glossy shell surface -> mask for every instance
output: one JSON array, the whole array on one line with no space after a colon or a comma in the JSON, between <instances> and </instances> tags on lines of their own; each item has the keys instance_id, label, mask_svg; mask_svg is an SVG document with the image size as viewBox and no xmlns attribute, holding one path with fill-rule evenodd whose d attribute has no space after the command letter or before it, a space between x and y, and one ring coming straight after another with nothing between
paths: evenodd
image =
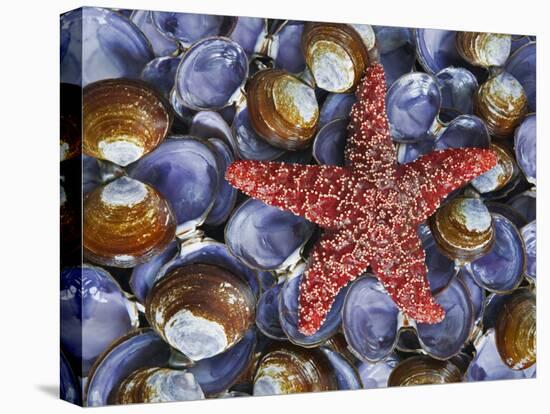
<instances>
[{"instance_id":1,"label":"glossy shell surface","mask_svg":"<svg viewBox=\"0 0 550 414\"><path fill-rule=\"evenodd\" d=\"M418 355L407 359L399 363L393 370L388 380L388 386L406 386L435 384L454 383L462 381L462 374L456 365L448 361L441 361L425 356Z\"/></svg>"},{"instance_id":2,"label":"glossy shell surface","mask_svg":"<svg viewBox=\"0 0 550 414\"><path fill-rule=\"evenodd\" d=\"M458 32L456 36L456 47L459 54L468 62L473 65L487 68L495 66L500 67L504 65L510 53L512 40L511 35L503 34L476 32Z\"/></svg>"}]
</instances>

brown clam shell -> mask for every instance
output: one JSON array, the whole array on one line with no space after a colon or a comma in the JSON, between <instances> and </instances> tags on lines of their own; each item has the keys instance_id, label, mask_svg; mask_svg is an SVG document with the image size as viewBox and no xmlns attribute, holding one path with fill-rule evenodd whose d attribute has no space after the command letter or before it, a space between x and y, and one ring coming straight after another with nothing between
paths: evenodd
<instances>
[{"instance_id":1,"label":"brown clam shell","mask_svg":"<svg viewBox=\"0 0 550 414\"><path fill-rule=\"evenodd\" d=\"M492 188L487 188L488 183L478 177L471 182L472 186L481 193L485 193L499 191L509 184L512 180L516 179L519 170L513 154L503 141L499 142L491 143L490 147L497 156L498 161L496 166L489 172L485 173L486 174L497 175L496 179L488 181L492 183Z\"/></svg>"},{"instance_id":2,"label":"brown clam shell","mask_svg":"<svg viewBox=\"0 0 550 414\"><path fill-rule=\"evenodd\" d=\"M175 236L176 223L174 215L169 204L155 189L148 185L127 177L122 177L106 185L98 187L88 194L84 202L83 227L83 244L85 257L92 261L103 265L121 267L131 267L144 262L163 249Z\"/></svg>"},{"instance_id":3,"label":"brown clam shell","mask_svg":"<svg viewBox=\"0 0 550 414\"><path fill-rule=\"evenodd\" d=\"M254 321L255 313L255 298L250 288L245 281L222 267L204 264L193 264L173 269L156 283L146 299L146 315L152 327L173 347L194 361L217 355L227 349L240 340Z\"/></svg>"},{"instance_id":4,"label":"brown clam shell","mask_svg":"<svg viewBox=\"0 0 550 414\"><path fill-rule=\"evenodd\" d=\"M458 196L442 206L430 218L429 222L432 233L438 246L443 253L452 259L457 259L461 261L470 261L483 255L491 248L494 241L494 227L490 213L482 200L474 197Z\"/></svg>"},{"instance_id":5,"label":"brown clam shell","mask_svg":"<svg viewBox=\"0 0 550 414\"><path fill-rule=\"evenodd\" d=\"M510 137L527 111L527 98L522 85L511 75L504 72L488 80L481 85L474 97L474 113L484 120L490 133L497 138L503 138Z\"/></svg>"},{"instance_id":6,"label":"brown clam shell","mask_svg":"<svg viewBox=\"0 0 550 414\"><path fill-rule=\"evenodd\" d=\"M247 91L248 110L250 115L250 120L254 129L261 137L274 146L289 150L296 150L304 148L310 145L316 133L319 117L319 109L313 88L307 85L302 81L286 71L273 69L267 69L258 72L249 80Z\"/></svg>"},{"instance_id":7,"label":"brown clam shell","mask_svg":"<svg viewBox=\"0 0 550 414\"><path fill-rule=\"evenodd\" d=\"M441 384L462 382L463 375L461 371L458 367L448 360L439 360L423 355L418 355L406 359L397 364L391 373L388 379L388 386L407 386L433 384Z\"/></svg>"},{"instance_id":8,"label":"brown clam shell","mask_svg":"<svg viewBox=\"0 0 550 414\"><path fill-rule=\"evenodd\" d=\"M359 30L350 25L344 24L307 22L302 37L302 47L307 65L315 80L317 86L330 92L341 93L351 91L359 82L371 60L369 49L374 49L374 42L369 46Z\"/></svg>"},{"instance_id":9,"label":"brown clam shell","mask_svg":"<svg viewBox=\"0 0 550 414\"><path fill-rule=\"evenodd\" d=\"M531 367L536 361L536 299L535 294L525 289L513 293L504 304L496 322L496 344L500 355L505 364L511 368L517 370L521 370Z\"/></svg>"},{"instance_id":10,"label":"brown clam shell","mask_svg":"<svg viewBox=\"0 0 550 414\"><path fill-rule=\"evenodd\" d=\"M511 35L503 34L476 32L458 32L456 36L456 48L461 57L473 65L487 68L495 66L503 66L510 54L511 48Z\"/></svg>"},{"instance_id":11,"label":"brown clam shell","mask_svg":"<svg viewBox=\"0 0 550 414\"><path fill-rule=\"evenodd\" d=\"M286 343L275 345L261 360L254 379L254 395L266 395L337 390L337 380L333 369L328 359L319 348L304 348Z\"/></svg>"},{"instance_id":12,"label":"brown clam shell","mask_svg":"<svg viewBox=\"0 0 550 414\"><path fill-rule=\"evenodd\" d=\"M101 159L110 161L122 166L130 164L157 147L165 137L170 127L172 118L160 94L142 82L126 79L110 79L93 83L84 88L83 101L83 120L84 124L83 133L83 151L88 155Z\"/></svg>"}]
</instances>

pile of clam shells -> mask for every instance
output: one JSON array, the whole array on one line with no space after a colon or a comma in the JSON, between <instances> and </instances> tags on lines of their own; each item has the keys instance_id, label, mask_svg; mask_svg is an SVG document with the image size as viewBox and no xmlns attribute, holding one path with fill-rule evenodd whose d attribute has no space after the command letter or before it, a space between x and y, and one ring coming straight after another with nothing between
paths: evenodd
<instances>
[{"instance_id":1,"label":"pile of clam shells","mask_svg":"<svg viewBox=\"0 0 550 414\"><path fill-rule=\"evenodd\" d=\"M89 406L125 403L153 402L534 377L536 368L536 47L535 38L527 36L159 12L83 8L61 15L61 345L61 391L64 399ZM491 147L498 155L499 165L451 196L418 231L424 245L431 289L447 313L443 322L433 325L417 323L403 315L371 274L364 274L342 290L319 332L306 337L297 329L299 285L310 247L319 233L312 223L240 194L224 180L225 169L235 159L275 160L300 163L343 164L349 110L355 99L354 90L368 65L378 60L385 67L387 87L387 112L400 163L410 162L426 152L453 147Z\"/></svg>"}]
</instances>

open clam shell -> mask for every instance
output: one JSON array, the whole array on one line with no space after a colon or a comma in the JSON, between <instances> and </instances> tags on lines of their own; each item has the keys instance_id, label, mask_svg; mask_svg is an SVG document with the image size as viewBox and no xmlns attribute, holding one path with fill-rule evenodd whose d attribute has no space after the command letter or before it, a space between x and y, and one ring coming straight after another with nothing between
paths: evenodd
<instances>
[{"instance_id":1,"label":"open clam shell","mask_svg":"<svg viewBox=\"0 0 550 414\"><path fill-rule=\"evenodd\" d=\"M327 123L317 134L315 138L312 150L314 159L320 164L344 166L344 153L348 132L347 130L348 120L340 118Z\"/></svg>"},{"instance_id":2,"label":"open clam shell","mask_svg":"<svg viewBox=\"0 0 550 414\"><path fill-rule=\"evenodd\" d=\"M431 358L427 356L418 355L404 360L397 364L388 378L388 386L407 386L433 384L455 383L462 382L463 375L458 367L448 360L444 361Z\"/></svg>"},{"instance_id":3,"label":"open clam shell","mask_svg":"<svg viewBox=\"0 0 550 414\"><path fill-rule=\"evenodd\" d=\"M141 30L151 44L154 53L157 57L172 56L176 55L180 49L179 43L176 40L165 35L158 30L153 21L152 12L145 10L134 10L130 16L130 20Z\"/></svg>"},{"instance_id":4,"label":"open clam shell","mask_svg":"<svg viewBox=\"0 0 550 414\"><path fill-rule=\"evenodd\" d=\"M83 90L83 150L87 155L113 162L124 167L156 148L165 137L171 125L171 116L159 94L145 83L126 79L112 79L101 81L91 84Z\"/></svg>"},{"instance_id":5,"label":"open clam shell","mask_svg":"<svg viewBox=\"0 0 550 414\"><path fill-rule=\"evenodd\" d=\"M474 95L479 86L476 77L468 70L464 68L451 66L443 69L435 75L441 89L442 101L442 108L450 109L454 109L463 114L471 114L473 111L473 101Z\"/></svg>"},{"instance_id":6,"label":"open clam shell","mask_svg":"<svg viewBox=\"0 0 550 414\"><path fill-rule=\"evenodd\" d=\"M478 147L483 148L489 148L491 140L485 123L479 118L473 115L460 115L452 120L445 128L436 139L434 145L434 150L441 150L449 148Z\"/></svg>"},{"instance_id":7,"label":"open clam shell","mask_svg":"<svg viewBox=\"0 0 550 414\"><path fill-rule=\"evenodd\" d=\"M525 118L515 131L514 140L514 146L517 163L522 170L527 180L532 184L536 184L536 114L531 114L525 117Z\"/></svg>"},{"instance_id":8,"label":"open clam shell","mask_svg":"<svg viewBox=\"0 0 550 414\"><path fill-rule=\"evenodd\" d=\"M248 59L246 53L240 45L230 39L218 37L209 37L196 42L183 56L176 75L175 89L177 93L177 99L185 106L194 110L218 110L230 105L237 99L248 75Z\"/></svg>"},{"instance_id":9,"label":"open clam shell","mask_svg":"<svg viewBox=\"0 0 550 414\"><path fill-rule=\"evenodd\" d=\"M500 67L504 65L510 54L512 40L511 35L505 34L478 32L457 32L456 37L456 48L461 57L472 65L479 66L486 68L493 67Z\"/></svg>"},{"instance_id":10,"label":"open clam shell","mask_svg":"<svg viewBox=\"0 0 550 414\"><path fill-rule=\"evenodd\" d=\"M517 79L524 89L527 99L529 111L536 112L536 42L529 42L515 51L510 57L506 63L505 70Z\"/></svg>"},{"instance_id":11,"label":"open clam shell","mask_svg":"<svg viewBox=\"0 0 550 414\"><path fill-rule=\"evenodd\" d=\"M477 283L485 289L497 293L503 293L508 292L516 288L520 283L525 270L526 259L525 258L525 247L520 233L513 223L503 216L496 214L492 214L492 220L494 227L494 243L487 253L465 265L465 269L474 279Z\"/></svg>"},{"instance_id":12,"label":"open clam shell","mask_svg":"<svg viewBox=\"0 0 550 414\"><path fill-rule=\"evenodd\" d=\"M212 357L221 353L228 349L240 340L253 322L255 309L255 298L250 288L246 282L226 269L214 265L190 264L169 271L157 281L147 296L146 307L146 314L150 324L170 345L194 361Z\"/></svg>"},{"instance_id":13,"label":"open clam shell","mask_svg":"<svg viewBox=\"0 0 550 414\"><path fill-rule=\"evenodd\" d=\"M416 57L415 45L412 30L408 28L385 26L372 26L375 33L377 47L379 52L379 58L380 62L384 68L387 87L391 86L396 79L407 73L412 71Z\"/></svg>"},{"instance_id":14,"label":"open clam shell","mask_svg":"<svg viewBox=\"0 0 550 414\"><path fill-rule=\"evenodd\" d=\"M122 177L104 186L98 187L89 194L84 201L83 228L83 241L84 255L92 261L100 264L119 267L131 267L146 261L166 247L174 237L176 225L174 214L168 202L152 187L139 181L126 177Z\"/></svg>"},{"instance_id":15,"label":"open clam shell","mask_svg":"<svg viewBox=\"0 0 550 414\"><path fill-rule=\"evenodd\" d=\"M313 88L289 73L278 69L266 69L258 72L250 79L247 88L247 103L249 119L255 131L271 145L288 150L295 150L307 147L311 142L317 129L319 114L318 104Z\"/></svg>"},{"instance_id":16,"label":"open clam shell","mask_svg":"<svg viewBox=\"0 0 550 414\"><path fill-rule=\"evenodd\" d=\"M225 239L228 247L233 254L250 267L263 270L275 270L284 268L298 261L303 247L313 233L314 225L302 218L263 203L254 199L249 199L234 210L225 228Z\"/></svg>"},{"instance_id":17,"label":"open clam shell","mask_svg":"<svg viewBox=\"0 0 550 414\"><path fill-rule=\"evenodd\" d=\"M154 151L143 158L129 169L129 173L131 177L154 186L170 203L174 212L178 226L176 233L180 234L193 229L202 224L211 210L215 202L221 173L217 155L209 144L201 140L188 136L174 136L166 140Z\"/></svg>"},{"instance_id":18,"label":"open clam shell","mask_svg":"<svg viewBox=\"0 0 550 414\"><path fill-rule=\"evenodd\" d=\"M526 261L525 276L532 280L536 280L536 219L528 224L521 228L521 235L524 242L526 255Z\"/></svg>"},{"instance_id":19,"label":"open clam shell","mask_svg":"<svg viewBox=\"0 0 550 414\"><path fill-rule=\"evenodd\" d=\"M286 340L288 339L284 331L281 326L279 315L280 315L279 306L280 302L279 297L284 284L283 283L279 283L266 290L261 296L257 305L256 318L256 325L263 334L272 339L279 340Z\"/></svg>"}]
</instances>

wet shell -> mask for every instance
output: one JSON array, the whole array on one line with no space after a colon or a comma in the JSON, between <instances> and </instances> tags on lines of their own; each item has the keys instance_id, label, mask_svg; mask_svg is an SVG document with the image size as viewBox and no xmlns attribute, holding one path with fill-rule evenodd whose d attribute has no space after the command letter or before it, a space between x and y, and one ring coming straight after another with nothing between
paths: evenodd
<instances>
[{"instance_id":1,"label":"wet shell","mask_svg":"<svg viewBox=\"0 0 550 414\"><path fill-rule=\"evenodd\" d=\"M153 328L172 346L194 361L200 360L217 355L229 348L241 339L254 320L255 298L249 286L240 278L223 268L211 265L195 264L173 269L158 281L148 295L146 306L146 315Z\"/></svg>"},{"instance_id":2,"label":"wet shell","mask_svg":"<svg viewBox=\"0 0 550 414\"><path fill-rule=\"evenodd\" d=\"M441 206L430 219L430 226L434 237L442 252L453 259L470 260L481 256L490 249L494 240L494 230L491 215L481 199L460 196Z\"/></svg>"},{"instance_id":3,"label":"wet shell","mask_svg":"<svg viewBox=\"0 0 550 414\"><path fill-rule=\"evenodd\" d=\"M477 66L485 67L500 66L504 65L511 51L511 35L505 34L474 32L458 32L456 35L456 48L461 57L471 64Z\"/></svg>"},{"instance_id":4,"label":"wet shell","mask_svg":"<svg viewBox=\"0 0 550 414\"><path fill-rule=\"evenodd\" d=\"M172 370L167 368L143 368L135 371L121 383L117 392L116 399L116 404L128 404L179 401L204 399L204 393L192 374L185 371Z\"/></svg>"},{"instance_id":5,"label":"wet shell","mask_svg":"<svg viewBox=\"0 0 550 414\"><path fill-rule=\"evenodd\" d=\"M398 364L393 370L388 379L388 386L408 386L415 385L436 384L453 383L462 382L462 373L459 368L449 361L443 361L434 359L427 356L418 355L404 360Z\"/></svg>"},{"instance_id":6,"label":"wet shell","mask_svg":"<svg viewBox=\"0 0 550 414\"><path fill-rule=\"evenodd\" d=\"M296 77L284 71L275 69L268 69L256 73L249 81L247 96L250 121L255 131L271 145L288 150L297 150L309 146L316 132L319 119L319 110L314 90Z\"/></svg>"},{"instance_id":7,"label":"wet shell","mask_svg":"<svg viewBox=\"0 0 550 414\"><path fill-rule=\"evenodd\" d=\"M157 147L167 134L171 124L171 117L159 94L153 89L141 82L124 79L102 80L84 88L83 101L84 126L83 131L83 152L90 156L110 161L122 166L130 164Z\"/></svg>"},{"instance_id":8,"label":"wet shell","mask_svg":"<svg viewBox=\"0 0 550 414\"><path fill-rule=\"evenodd\" d=\"M83 227L83 240L84 254L89 260L104 265L120 267L132 267L147 260L164 249L174 237L176 225L174 215L167 201L153 188L148 185L127 177L122 177L106 185L97 188L88 195L84 202Z\"/></svg>"},{"instance_id":9,"label":"wet shell","mask_svg":"<svg viewBox=\"0 0 550 414\"><path fill-rule=\"evenodd\" d=\"M325 354L319 349L306 349L288 344L278 346L266 354L260 362L254 380L253 395L269 395L327 391L338 389L338 384L333 368Z\"/></svg>"},{"instance_id":10,"label":"wet shell","mask_svg":"<svg viewBox=\"0 0 550 414\"><path fill-rule=\"evenodd\" d=\"M369 50L374 48L374 33L371 27L362 25L367 30L358 30L351 25L327 23L306 23L302 39L302 45L307 65L313 75L317 86L328 91L341 93L349 91L357 85L370 61Z\"/></svg>"},{"instance_id":11,"label":"wet shell","mask_svg":"<svg viewBox=\"0 0 550 414\"><path fill-rule=\"evenodd\" d=\"M516 293L504 302L503 307L497 319L496 326L496 342L497 348L502 359L510 368L517 370L523 370L533 365L536 361L536 299L534 294L525 290Z\"/></svg>"},{"instance_id":12,"label":"wet shell","mask_svg":"<svg viewBox=\"0 0 550 414\"><path fill-rule=\"evenodd\" d=\"M522 85L510 74L504 72L490 79L479 88L474 98L474 112L485 121L491 134L500 138L505 138L511 136L514 130L525 114L527 110L527 98Z\"/></svg>"}]
</instances>

